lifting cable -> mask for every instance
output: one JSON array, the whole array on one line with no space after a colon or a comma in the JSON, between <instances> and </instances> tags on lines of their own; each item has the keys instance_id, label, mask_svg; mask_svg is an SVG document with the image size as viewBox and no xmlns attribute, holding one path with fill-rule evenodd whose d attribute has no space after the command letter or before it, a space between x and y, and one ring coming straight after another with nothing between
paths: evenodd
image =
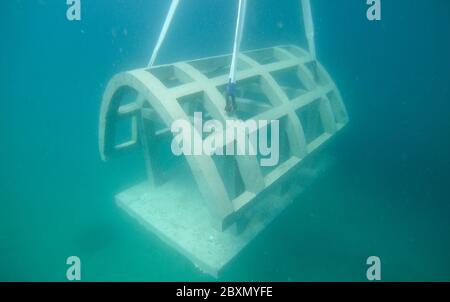
<instances>
[{"instance_id":1,"label":"lifting cable","mask_svg":"<svg viewBox=\"0 0 450 302\"><path fill-rule=\"evenodd\" d=\"M308 48L313 60L314 79L318 80L317 67L316 55L315 38L314 27L310 2L310 0L302 0L302 7L304 23L305 31L306 39L307 37Z\"/></svg>"},{"instance_id":2,"label":"lifting cable","mask_svg":"<svg viewBox=\"0 0 450 302\"><path fill-rule=\"evenodd\" d=\"M303 16L305 28L305 32L307 40L309 51L314 61L316 60L316 53L314 35L315 37L314 30L314 26L312 16L312 12L310 2L310 0L302 0Z\"/></svg>"},{"instance_id":3,"label":"lifting cable","mask_svg":"<svg viewBox=\"0 0 450 302\"><path fill-rule=\"evenodd\" d=\"M158 54L160 48L164 40L172 20L179 3L179 0L172 0L171 6L170 7L166 18L162 29L156 45L154 49L150 60L148 64L148 68L152 67L155 61Z\"/></svg>"},{"instance_id":4,"label":"lifting cable","mask_svg":"<svg viewBox=\"0 0 450 302\"><path fill-rule=\"evenodd\" d=\"M238 54L243 35L247 5L247 0L239 0L238 13L236 24L231 66L230 67L229 80L226 91L226 105L225 110L230 113L234 112L237 108L236 101L236 81L237 59ZM314 66L314 75L317 79L316 55L314 27L310 2L310 0L301 0L303 13L304 25L309 51L312 57ZM179 0L172 0L171 4L162 29L148 65L148 67L152 67L157 57L160 48L164 40L173 18L179 3Z\"/></svg>"},{"instance_id":5,"label":"lifting cable","mask_svg":"<svg viewBox=\"0 0 450 302\"><path fill-rule=\"evenodd\" d=\"M247 4L247 0L239 0L238 13L235 32L233 51L231 64L230 68L229 79L226 92L227 95L226 100L227 101L225 110L230 113L236 110L236 103L235 99L236 95L236 77L237 61L237 57L242 39L246 13Z\"/></svg>"}]
</instances>

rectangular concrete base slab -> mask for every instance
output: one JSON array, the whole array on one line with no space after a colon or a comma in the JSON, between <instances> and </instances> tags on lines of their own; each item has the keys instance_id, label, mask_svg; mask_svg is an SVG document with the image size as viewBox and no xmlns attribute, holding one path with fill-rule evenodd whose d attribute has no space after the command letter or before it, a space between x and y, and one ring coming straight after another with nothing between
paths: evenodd
<instances>
[{"instance_id":1,"label":"rectangular concrete base slab","mask_svg":"<svg viewBox=\"0 0 450 302\"><path fill-rule=\"evenodd\" d=\"M312 166L298 169L296 177L291 179L302 180L294 185L295 190L281 197L277 192L268 193L245 213L245 227L238 232L238 228L235 224L222 232L212 226L210 215L198 192L192 189L196 186L186 185L187 180L181 176L159 186L157 190L153 190L146 181L130 188L116 195L116 201L121 208L168 244L179 251L204 272L216 277L224 266L228 263L259 233L308 185L321 174L329 163L329 159L319 161Z\"/></svg>"}]
</instances>

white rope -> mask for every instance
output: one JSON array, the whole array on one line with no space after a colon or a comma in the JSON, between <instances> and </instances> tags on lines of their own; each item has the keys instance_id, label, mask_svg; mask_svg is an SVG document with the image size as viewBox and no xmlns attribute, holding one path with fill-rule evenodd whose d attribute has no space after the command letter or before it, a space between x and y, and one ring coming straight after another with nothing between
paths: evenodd
<instances>
[{"instance_id":1,"label":"white rope","mask_svg":"<svg viewBox=\"0 0 450 302\"><path fill-rule=\"evenodd\" d=\"M240 46L242 39L245 20L246 10L247 3L246 0L239 0L238 14L235 33L234 43L233 50L232 59L229 78L231 83L235 83L236 81L235 75L236 73L236 68L237 56Z\"/></svg>"},{"instance_id":2,"label":"white rope","mask_svg":"<svg viewBox=\"0 0 450 302\"><path fill-rule=\"evenodd\" d=\"M245 0L243 1L242 14L242 21L240 22L239 37L238 45L238 49L239 51L240 47L242 41L243 33L245 25L246 16L247 6L247 0Z\"/></svg>"},{"instance_id":3,"label":"white rope","mask_svg":"<svg viewBox=\"0 0 450 302\"><path fill-rule=\"evenodd\" d=\"M314 27L310 2L310 0L302 0L303 20L304 18L305 31L307 39L309 51L313 59L316 60L316 52L314 34Z\"/></svg>"},{"instance_id":4,"label":"white rope","mask_svg":"<svg viewBox=\"0 0 450 302\"><path fill-rule=\"evenodd\" d=\"M172 0L171 6L170 7L166 18L161 32L156 45L154 49L150 60L148 64L148 67L152 67L157 57L160 48L164 40L172 20L179 3L179 0Z\"/></svg>"}]
</instances>

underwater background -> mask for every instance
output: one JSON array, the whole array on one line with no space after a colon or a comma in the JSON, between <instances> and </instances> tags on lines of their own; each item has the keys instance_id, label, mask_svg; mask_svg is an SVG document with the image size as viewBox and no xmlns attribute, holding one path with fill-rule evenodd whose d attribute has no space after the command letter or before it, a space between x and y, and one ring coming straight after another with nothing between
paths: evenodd
<instances>
[{"instance_id":1,"label":"underwater background","mask_svg":"<svg viewBox=\"0 0 450 302\"><path fill-rule=\"evenodd\" d=\"M366 281L367 257L374 255L382 260L382 281L450 281L450 2L446 0L382 0L382 21L368 22L366 0L312 0L318 57L339 87L351 121L327 148L336 157L336 164L285 211L227 266L218 281ZM146 177L142 155L138 151L107 163L101 162L98 150L98 119L101 96L108 81L115 73L146 66L169 6L169 0L81 0L82 18L78 23L66 20L66 0L8 0L1 3L0 34L0 281L66 281L66 258L74 254L82 259L82 281L212 281L216 279L201 273L186 259L128 217L114 202L114 195ZM180 5L157 62L166 63L210 56L231 52L237 3L229 0L183 0ZM249 0L247 21L241 49L253 49L291 43L306 47L299 0Z\"/></svg>"}]
</instances>

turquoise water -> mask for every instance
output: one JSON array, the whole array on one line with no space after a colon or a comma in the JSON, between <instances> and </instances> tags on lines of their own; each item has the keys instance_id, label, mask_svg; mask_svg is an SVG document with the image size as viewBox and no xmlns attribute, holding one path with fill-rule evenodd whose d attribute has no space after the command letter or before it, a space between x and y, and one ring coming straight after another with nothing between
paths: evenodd
<instances>
[{"instance_id":1,"label":"turquoise water","mask_svg":"<svg viewBox=\"0 0 450 302\"><path fill-rule=\"evenodd\" d=\"M317 182L243 251L224 271L219 280L310 281L366 281L366 258L373 255L379 256L382 263L382 281L450 281L450 204L449 179L450 157L449 24L450 4L447 0L382 1L382 21L374 23L367 21L365 0L341 1L313 0L318 56L340 89L350 117L350 123L329 146L336 158L336 165ZM18 1L3 2L1 15L0 80L0 281L66 281L66 257L78 255L82 262L82 279L86 281L207 281L215 279L201 273L188 261L131 220L114 204L113 195L146 177L142 157L138 152L107 163L101 162L98 152L97 135L100 100L107 81L116 73L144 66L148 60L168 6L164 1L139 0L91 1L82 0L82 21L67 22L65 0ZM231 52L236 1L212 1L186 0L180 7L158 61L170 62L197 58ZM257 0L249 3L249 15L242 47L248 49L291 43L306 46L298 1Z\"/></svg>"}]
</instances>

